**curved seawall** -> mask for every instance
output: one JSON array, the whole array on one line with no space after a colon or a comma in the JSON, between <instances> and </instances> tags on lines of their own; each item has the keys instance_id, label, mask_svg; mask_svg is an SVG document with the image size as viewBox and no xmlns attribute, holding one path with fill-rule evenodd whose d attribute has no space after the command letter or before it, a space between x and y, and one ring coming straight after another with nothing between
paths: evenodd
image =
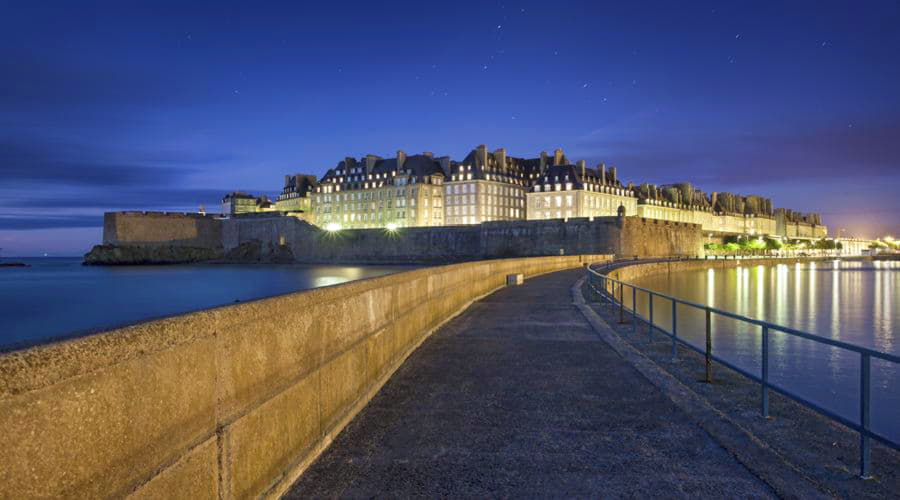
<instances>
[{"instance_id":1,"label":"curved seawall","mask_svg":"<svg viewBox=\"0 0 900 500\"><path fill-rule=\"evenodd\" d=\"M5 452L0 457L0 497L117 497L242 498L279 495L373 396L405 359L434 329L469 305L473 300L505 285L506 274L521 273L530 276L609 260L609 256L587 255L491 260L423 269L157 320L72 340L0 355L0 441Z\"/></svg>"},{"instance_id":2,"label":"curved seawall","mask_svg":"<svg viewBox=\"0 0 900 500\"><path fill-rule=\"evenodd\" d=\"M835 257L813 257L779 258L765 257L761 258L733 259L702 259L649 262L634 261L634 262L621 261L608 274L611 278L628 282L634 279L645 276L675 272L702 269L713 269L729 268L752 265L766 265L789 264L800 262L806 262L822 260L833 260Z\"/></svg>"}]
</instances>

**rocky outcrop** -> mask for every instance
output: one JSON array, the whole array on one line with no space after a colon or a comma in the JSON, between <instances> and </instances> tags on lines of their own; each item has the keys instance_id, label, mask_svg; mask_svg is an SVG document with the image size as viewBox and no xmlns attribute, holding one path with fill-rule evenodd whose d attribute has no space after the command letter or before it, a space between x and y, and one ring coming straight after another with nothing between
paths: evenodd
<instances>
[{"instance_id":1,"label":"rocky outcrop","mask_svg":"<svg viewBox=\"0 0 900 500\"><path fill-rule=\"evenodd\" d=\"M95 245L89 253L85 254L83 264L88 265L149 265L194 263L219 259L223 256L221 250L193 247L163 245L157 246L139 246Z\"/></svg>"},{"instance_id":2,"label":"rocky outcrop","mask_svg":"<svg viewBox=\"0 0 900 500\"><path fill-rule=\"evenodd\" d=\"M273 245L271 241L264 244L258 240L243 242L243 243L227 252L224 257L225 262L248 263L268 263L287 264L296 262L293 254L290 248L284 245Z\"/></svg>"}]
</instances>

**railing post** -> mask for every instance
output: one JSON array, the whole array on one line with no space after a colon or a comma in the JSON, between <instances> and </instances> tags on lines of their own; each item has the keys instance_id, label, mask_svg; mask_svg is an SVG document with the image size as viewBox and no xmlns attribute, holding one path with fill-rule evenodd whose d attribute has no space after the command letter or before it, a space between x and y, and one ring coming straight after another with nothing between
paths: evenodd
<instances>
[{"instance_id":1,"label":"railing post","mask_svg":"<svg viewBox=\"0 0 900 500\"><path fill-rule=\"evenodd\" d=\"M590 291L591 302L598 302L597 296L596 283L596 278L588 265L588 283Z\"/></svg>"},{"instance_id":2,"label":"railing post","mask_svg":"<svg viewBox=\"0 0 900 500\"><path fill-rule=\"evenodd\" d=\"M712 353L711 330L711 311L706 307L706 328L705 363L705 383L712 383Z\"/></svg>"},{"instance_id":3,"label":"railing post","mask_svg":"<svg viewBox=\"0 0 900 500\"><path fill-rule=\"evenodd\" d=\"M769 352L768 345L769 329L767 325L762 325L762 359L761 363L762 379L762 399L762 407L761 409L762 417L769 418Z\"/></svg>"},{"instance_id":4,"label":"railing post","mask_svg":"<svg viewBox=\"0 0 900 500\"><path fill-rule=\"evenodd\" d=\"M625 323L624 316L624 310L623 283L619 281L619 317L619 323L621 324Z\"/></svg>"},{"instance_id":5,"label":"railing post","mask_svg":"<svg viewBox=\"0 0 900 500\"><path fill-rule=\"evenodd\" d=\"M636 296L637 298L636 292L636 288L632 285L632 317L633 331L636 335L638 329L637 325Z\"/></svg>"},{"instance_id":6,"label":"railing post","mask_svg":"<svg viewBox=\"0 0 900 500\"><path fill-rule=\"evenodd\" d=\"M672 302L672 359L673 361L677 360L677 302L673 297Z\"/></svg>"},{"instance_id":7,"label":"railing post","mask_svg":"<svg viewBox=\"0 0 900 500\"><path fill-rule=\"evenodd\" d=\"M648 337L648 343L652 343L653 331L654 324L653 321L654 316L653 311L653 293L648 291L649 301L649 314Z\"/></svg>"},{"instance_id":8,"label":"railing post","mask_svg":"<svg viewBox=\"0 0 900 500\"><path fill-rule=\"evenodd\" d=\"M870 355L865 353L861 353L860 392L860 425L863 431L869 431L870 423ZM860 432L860 477L864 479L870 479L870 444L868 435L864 432Z\"/></svg>"}]
</instances>

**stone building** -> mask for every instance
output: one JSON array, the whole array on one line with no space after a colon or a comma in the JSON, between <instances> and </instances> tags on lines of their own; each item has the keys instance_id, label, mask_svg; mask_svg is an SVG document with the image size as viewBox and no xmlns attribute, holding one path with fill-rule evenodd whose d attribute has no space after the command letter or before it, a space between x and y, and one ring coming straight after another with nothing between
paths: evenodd
<instances>
[{"instance_id":1,"label":"stone building","mask_svg":"<svg viewBox=\"0 0 900 500\"><path fill-rule=\"evenodd\" d=\"M538 159L529 160L507 156L506 150L502 148L490 153L485 145L480 145L467 155L462 162L450 162L444 186L445 209L444 216L446 225L478 224L482 222L495 221L522 220L526 219L526 192L538 173Z\"/></svg>"},{"instance_id":2,"label":"stone building","mask_svg":"<svg viewBox=\"0 0 900 500\"><path fill-rule=\"evenodd\" d=\"M398 151L396 158L384 159L371 154L359 160L349 157L327 172L313 192L311 197L313 222L321 227L333 229L344 228L391 228L444 225L443 185L445 174L442 164L449 168L450 159L446 157L435 159L431 153L408 156L402 151Z\"/></svg>"},{"instance_id":3,"label":"stone building","mask_svg":"<svg viewBox=\"0 0 900 500\"><path fill-rule=\"evenodd\" d=\"M312 176L286 176L284 189L276 204L277 209L299 210L310 214L307 219L323 228L390 228L451 225L469 225L492 221L560 219L617 215L621 206L626 216L696 224L709 233L778 236L792 238L821 238L828 233L817 214L801 214L785 209L774 210L770 199L754 195L747 196L724 192L706 194L689 183L625 185L619 180L616 168L608 168L603 164L589 169L583 160L572 165L560 148L551 156L543 151L538 158L525 159L509 156L503 147L491 153L485 145L478 145L459 163L446 156L435 159L431 152L410 156L399 150L396 158L385 159L372 155L359 159L347 158L325 174L318 186Z\"/></svg>"},{"instance_id":4,"label":"stone building","mask_svg":"<svg viewBox=\"0 0 900 500\"><path fill-rule=\"evenodd\" d=\"M620 206L624 207L625 215L632 216L637 215L637 199L632 191L625 188L617 178L617 172L615 167L608 169L602 164L595 169L587 168L583 159L575 165L569 164L561 150L557 148L552 159L545 152L541 153L538 168L538 174L527 194L527 219L532 220L580 217L611 216L617 215Z\"/></svg>"},{"instance_id":5,"label":"stone building","mask_svg":"<svg viewBox=\"0 0 900 500\"><path fill-rule=\"evenodd\" d=\"M645 184L632 188L638 200L637 215L646 218L698 224L706 228L710 228L714 220L713 208L706 194L689 183L682 183L663 185Z\"/></svg>"},{"instance_id":6,"label":"stone building","mask_svg":"<svg viewBox=\"0 0 900 500\"><path fill-rule=\"evenodd\" d=\"M275 211L274 204L265 196L257 197L247 193L241 192L233 192L224 196L222 202L222 208L223 214L232 216L244 214Z\"/></svg>"},{"instance_id":7,"label":"stone building","mask_svg":"<svg viewBox=\"0 0 900 500\"><path fill-rule=\"evenodd\" d=\"M294 175L286 175L282 192L277 198L275 204L275 210L289 215L300 216L308 216L311 208L311 194L318 184L316 177L312 175L302 174L296 174Z\"/></svg>"},{"instance_id":8,"label":"stone building","mask_svg":"<svg viewBox=\"0 0 900 500\"><path fill-rule=\"evenodd\" d=\"M827 236L827 226L823 225L819 214L813 213L804 214L789 209L779 208L774 211L777 234L787 238L822 238Z\"/></svg>"}]
</instances>

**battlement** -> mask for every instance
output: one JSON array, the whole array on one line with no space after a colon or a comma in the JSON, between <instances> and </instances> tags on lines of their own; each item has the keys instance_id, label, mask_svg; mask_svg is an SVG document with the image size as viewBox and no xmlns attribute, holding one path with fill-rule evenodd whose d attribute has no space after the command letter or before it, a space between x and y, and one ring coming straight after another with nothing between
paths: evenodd
<instances>
[{"instance_id":1,"label":"battlement","mask_svg":"<svg viewBox=\"0 0 900 500\"><path fill-rule=\"evenodd\" d=\"M103 245L134 246L178 246L215 249L221 248L221 216L217 214L204 214L188 212L168 212L124 211L104 213L103 238Z\"/></svg>"}]
</instances>

